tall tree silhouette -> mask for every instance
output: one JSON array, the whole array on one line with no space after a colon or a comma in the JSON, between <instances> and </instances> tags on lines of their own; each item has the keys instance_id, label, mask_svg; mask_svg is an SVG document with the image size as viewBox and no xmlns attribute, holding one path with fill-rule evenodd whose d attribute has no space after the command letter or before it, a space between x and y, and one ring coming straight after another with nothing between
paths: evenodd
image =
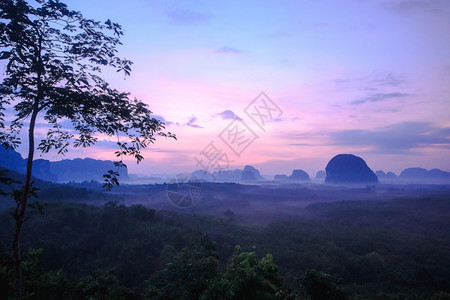
<instances>
[{"instance_id":1,"label":"tall tree silhouette","mask_svg":"<svg viewBox=\"0 0 450 300\"><path fill-rule=\"evenodd\" d=\"M120 92L110 86L100 75L103 67L109 67L126 75L130 74L132 62L117 56L117 46L121 44L120 39L123 33L120 25L109 21L101 22L85 18L80 12L69 10L67 5L57 0L37 0L32 4L22 0L0 0L0 59L5 65L4 77L0 85L0 143L7 148L16 148L21 142L19 135L23 129L28 129L28 158L25 180L20 195L15 197L16 207L13 215L16 223L12 248L16 281L15 288L15 299L21 299L22 282L20 248L20 235L22 226L26 219L27 200L33 192L31 184L33 160L35 148L45 153L55 148L60 154L66 153L70 147L88 147L97 143L98 135L118 136L117 167L125 166L122 160L124 156L133 156L139 163L142 159L141 150L155 141L156 135L176 138L169 132L164 132L164 123L154 118L147 105L136 99L130 99L128 93ZM37 122L46 121L49 125L46 137L35 147L35 127ZM110 170L105 176L105 188L109 189L118 184L117 170ZM61 121L70 121L70 128L62 128ZM14 111L12 120L6 117L9 111Z\"/></svg>"}]
</instances>

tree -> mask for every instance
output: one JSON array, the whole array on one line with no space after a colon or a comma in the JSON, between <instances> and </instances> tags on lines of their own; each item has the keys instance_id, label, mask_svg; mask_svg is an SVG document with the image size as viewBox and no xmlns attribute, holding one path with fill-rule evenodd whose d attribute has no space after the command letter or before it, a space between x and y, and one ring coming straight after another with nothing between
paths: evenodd
<instances>
[{"instance_id":1,"label":"tree","mask_svg":"<svg viewBox=\"0 0 450 300\"><path fill-rule=\"evenodd\" d=\"M303 275L301 279L301 284L304 294L312 300L330 299L331 300L344 300L345 296L338 284L337 279L327 274L318 271L312 270L306 270Z\"/></svg>"},{"instance_id":2,"label":"tree","mask_svg":"<svg viewBox=\"0 0 450 300\"><path fill-rule=\"evenodd\" d=\"M176 255L173 256L163 269L155 273L150 280L150 284L147 289L146 298L153 299L199 299L211 283L216 275L216 268L218 264L218 257L214 243L205 237L197 238L192 241Z\"/></svg>"},{"instance_id":3,"label":"tree","mask_svg":"<svg viewBox=\"0 0 450 300\"><path fill-rule=\"evenodd\" d=\"M272 255L268 254L259 260L255 252L242 252L240 246L236 246L232 257L223 278L212 283L206 292L202 295L202 299L277 299L277 293L279 292L282 280L278 273L278 266L273 261Z\"/></svg>"},{"instance_id":4,"label":"tree","mask_svg":"<svg viewBox=\"0 0 450 300\"><path fill-rule=\"evenodd\" d=\"M130 299L136 299L137 297L132 290L128 289L125 287L121 286L118 280L114 274L110 271L97 270L93 274L80 279L75 288L74 295L70 295L76 299L97 299L101 300Z\"/></svg>"},{"instance_id":5,"label":"tree","mask_svg":"<svg viewBox=\"0 0 450 300\"><path fill-rule=\"evenodd\" d=\"M13 215L16 223L12 247L16 282L15 289L15 299L21 299L22 282L20 250L20 234L22 226L26 219L25 212L32 189L31 183L33 160L35 148L35 127L37 121L48 123L47 135L36 147L44 153L54 149L60 154L65 154L70 147L88 147L97 143L99 134L117 138L118 149L116 167L124 167L123 156L133 156L139 163L142 159L141 150L154 142L157 135L176 138L169 132L164 132L164 123L154 118L147 105L136 99L130 99L128 94L113 89L100 75L103 67L110 67L118 72L123 72L126 76L130 74L132 62L117 56L120 38L123 34L121 26L108 20L104 23L86 18L79 12L69 10L67 5L57 0L38 0L32 5L24 0L1 0L0 5L0 61L5 63L4 77L0 85L0 143L6 148L15 148L21 143L20 134L24 127L28 127L28 158L25 178L20 197L16 197L16 207ZM109 189L118 184L118 170L110 170L105 176L105 188ZM11 122L5 116L5 112L14 110L14 117ZM70 122L71 128L63 129L61 122Z\"/></svg>"},{"instance_id":6,"label":"tree","mask_svg":"<svg viewBox=\"0 0 450 300\"><path fill-rule=\"evenodd\" d=\"M66 299L70 297L73 292L70 281L66 279L61 270L48 272L43 269L41 256L43 251L40 247L40 249L29 249L28 253L25 256L22 263L24 271L23 286L23 297L29 299ZM9 255L0 247L0 285L2 292L2 297L5 299L11 299L13 292L10 287L14 287L14 279L12 265Z\"/></svg>"}]
</instances>

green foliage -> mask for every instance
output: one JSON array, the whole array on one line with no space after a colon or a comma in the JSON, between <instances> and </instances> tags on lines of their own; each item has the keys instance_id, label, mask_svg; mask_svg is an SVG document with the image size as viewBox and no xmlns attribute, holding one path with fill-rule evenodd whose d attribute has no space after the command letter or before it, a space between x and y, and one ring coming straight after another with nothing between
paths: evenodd
<instances>
[{"instance_id":1,"label":"green foliage","mask_svg":"<svg viewBox=\"0 0 450 300\"><path fill-rule=\"evenodd\" d=\"M75 299L87 299L108 300L131 299L135 299L135 294L133 291L122 286L121 287L117 278L112 272L104 271L96 271L91 275L87 276L79 280L75 287L74 292Z\"/></svg>"},{"instance_id":2,"label":"green foliage","mask_svg":"<svg viewBox=\"0 0 450 300\"><path fill-rule=\"evenodd\" d=\"M149 287L147 289L146 297L150 299L199 299L211 283L215 276L218 259L214 243L207 239L203 238L196 238L194 241L190 242L188 246L182 249L180 253L173 256L169 263L167 263L165 268L155 273L151 278Z\"/></svg>"},{"instance_id":3,"label":"green foliage","mask_svg":"<svg viewBox=\"0 0 450 300\"><path fill-rule=\"evenodd\" d=\"M338 280L332 276L315 270L306 270L302 277L300 281L301 285L304 295L308 297L312 300L319 300L323 299L334 300L341 300L345 299L344 295L342 291L338 285Z\"/></svg>"},{"instance_id":4,"label":"green foliage","mask_svg":"<svg viewBox=\"0 0 450 300\"><path fill-rule=\"evenodd\" d=\"M9 255L7 253L7 248L2 244L0 244L0 289L4 295L3 295L5 298L9 296L12 296L13 282L13 276L12 263L11 263Z\"/></svg>"},{"instance_id":5,"label":"green foliage","mask_svg":"<svg viewBox=\"0 0 450 300\"><path fill-rule=\"evenodd\" d=\"M18 183L19 182L9 176L8 171L8 170L3 169L2 171L0 168L0 197L5 196L10 196L12 190L13 191L14 190L13 185L14 184ZM8 189L8 191L5 190Z\"/></svg>"},{"instance_id":6,"label":"green foliage","mask_svg":"<svg viewBox=\"0 0 450 300\"><path fill-rule=\"evenodd\" d=\"M68 284L61 271L51 272L45 272L42 267L41 254L42 256L43 249L31 249L28 254L28 259L22 263L22 267L24 275L24 298L37 299L59 299L67 297Z\"/></svg>"},{"instance_id":7,"label":"green foliage","mask_svg":"<svg viewBox=\"0 0 450 300\"><path fill-rule=\"evenodd\" d=\"M278 274L278 267L274 264L272 255L268 254L261 259L258 259L255 252L242 252L241 247L236 246L230 263L222 279L220 279L211 286L201 299L276 299L279 288L281 283L281 279Z\"/></svg>"},{"instance_id":8,"label":"green foliage","mask_svg":"<svg viewBox=\"0 0 450 300\"><path fill-rule=\"evenodd\" d=\"M285 299L312 299L317 292L326 292L337 297L343 293L350 299L426 299L444 297L449 293L448 281L450 277L449 240L413 235L385 228L304 221L277 222L265 227L253 227L223 218L152 210L139 205L128 207L116 204L110 206L98 207L69 203L49 203L45 215L31 218L24 232L25 247L43 248L41 270L54 276L61 269L68 286L67 291L74 294L76 286L83 287L86 294L93 295L94 287L86 288L87 278L100 281L99 285L124 297L154 297L164 298L164 294L173 298L190 299L227 299L247 296L258 289L258 297ZM0 214L0 244L9 241L12 224L9 210ZM10 276L10 263L2 264L2 276ZM254 244L259 253L272 255L260 257L251 248ZM238 244L251 251L232 250ZM6 251L1 261L8 261ZM202 232L206 234L199 238L196 232ZM76 293L82 293L83 289L79 288Z\"/></svg>"},{"instance_id":9,"label":"green foliage","mask_svg":"<svg viewBox=\"0 0 450 300\"><path fill-rule=\"evenodd\" d=\"M441 291L436 293L432 296L431 300L450 300L450 293L446 293L446 292Z\"/></svg>"},{"instance_id":10,"label":"green foliage","mask_svg":"<svg viewBox=\"0 0 450 300\"><path fill-rule=\"evenodd\" d=\"M22 262L22 267L24 276L23 281L23 299L65 299L70 298L73 293L71 290L69 281L65 277L61 271L46 271L43 269L41 255L42 257L43 249L30 249L28 254ZM5 292L2 296L9 299L13 297L13 293L14 279L12 265L8 255L2 250L0 252L1 256L0 269L0 285Z\"/></svg>"}]
</instances>

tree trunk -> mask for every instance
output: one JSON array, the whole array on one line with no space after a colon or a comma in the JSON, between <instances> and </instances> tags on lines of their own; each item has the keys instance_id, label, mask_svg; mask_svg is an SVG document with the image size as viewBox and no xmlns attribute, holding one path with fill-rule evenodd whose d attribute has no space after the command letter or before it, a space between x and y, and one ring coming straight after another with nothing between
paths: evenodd
<instances>
[{"instance_id":1,"label":"tree trunk","mask_svg":"<svg viewBox=\"0 0 450 300\"><path fill-rule=\"evenodd\" d=\"M25 181L20 199L17 199L17 205L13 216L16 224L14 232L12 247L12 253L15 276L15 283L14 298L18 300L22 299L22 275L21 264L20 241L20 235L22 226L25 221L25 213L31 186L32 169L34 154L34 132L37 115L39 111L36 102L33 109L30 121L28 137L29 147Z\"/></svg>"}]
</instances>

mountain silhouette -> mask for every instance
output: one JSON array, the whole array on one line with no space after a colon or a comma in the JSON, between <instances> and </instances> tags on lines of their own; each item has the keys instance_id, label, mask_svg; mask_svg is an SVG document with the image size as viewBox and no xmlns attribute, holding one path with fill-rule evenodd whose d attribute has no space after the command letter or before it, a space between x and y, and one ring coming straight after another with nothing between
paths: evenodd
<instances>
[{"instance_id":1,"label":"mountain silhouette","mask_svg":"<svg viewBox=\"0 0 450 300\"><path fill-rule=\"evenodd\" d=\"M320 180L324 180L326 178L326 174L325 171L321 170L317 172L315 178L315 179Z\"/></svg>"},{"instance_id":2,"label":"mountain silhouette","mask_svg":"<svg viewBox=\"0 0 450 300\"><path fill-rule=\"evenodd\" d=\"M339 154L332 158L327 165L325 169L326 171L326 177L325 182L334 184L337 183L347 183L351 184L372 183L378 183L378 179L376 175L367 165L365 161L361 158L357 156L350 154Z\"/></svg>"},{"instance_id":3,"label":"mountain silhouette","mask_svg":"<svg viewBox=\"0 0 450 300\"><path fill-rule=\"evenodd\" d=\"M310 179L309 175L304 171L300 169L295 169L297 170L293 170L292 174L289 176L289 180L304 181L309 181Z\"/></svg>"},{"instance_id":4,"label":"mountain silhouette","mask_svg":"<svg viewBox=\"0 0 450 300\"><path fill-rule=\"evenodd\" d=\"M262 180L263 178L260 174L260 172L255 168L249 165L246 165L244 168L243 173L242 171L241 179L245 181L249 181Z\"/></svg>"},{"instance_id":5,"label":"mountain silhouette","mask_svg":"<svg viewBox=\"0 0 450 300\"><path fill-rule=\"evenodd\" d=\"M78 158L71 160L67 159L53 162L43 159L37 159L33 161L33 176L40 179L53 182L60 182L77 181L79 182L92 180L103 181L103 175L107 173L108 170L117 170L113 162L108 160L99 160L88 158L82 159ZM26 170L27 159L22 158L21 154L11 149L6 149L0 146L0 166L10 170L15 171L21 174L25 174ZM128 175L127 168L125 167L119 169L119 180L129 180Z\"/></svg>"},{"instance_id":6,"label":"mountain silhouette","mask_svg":"<svg viewBox=\"0 0 450 300\"><path fill-rule=\"evenodd\" d=\"M375 172L375 173L380 181L392 181L397 179L397 175L396 174L392 172L387 172L386 174L383 170L379 170Z\"/></svg>"}]
</instances>

